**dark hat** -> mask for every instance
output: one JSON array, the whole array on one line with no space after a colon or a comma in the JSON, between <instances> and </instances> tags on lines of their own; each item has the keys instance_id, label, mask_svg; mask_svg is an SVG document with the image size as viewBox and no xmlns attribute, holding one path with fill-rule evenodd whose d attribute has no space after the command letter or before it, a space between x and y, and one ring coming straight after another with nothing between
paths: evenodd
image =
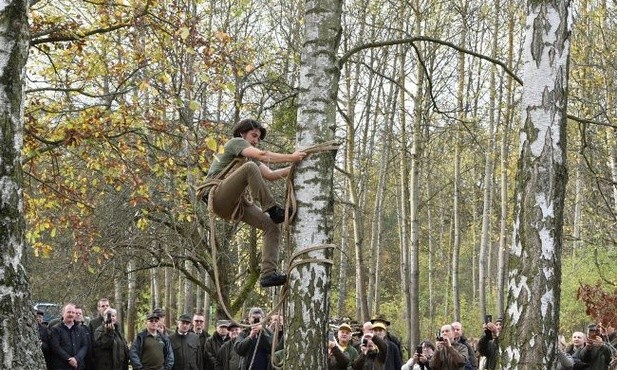
<instances>
[{"instance_id":1,"label":"dark hat","mask_svg":"<svg viewBox=\"0 0 617 370\"><path fill-rule=\"evenodd\" d=\"M496 321L494 322L501 322L503 325L504 319L503 321L503 317L498 317Z\"/></svg>"},{"instance_id":2,"label":"dark hat","mask_svg":"<svg viewBox=\"0 0 617 370\"><path fill-rule=\"evenodd\" d=\"M44 316L44 312L40 310L36 310L36 315L43 316Z\"/></svg>"},{"instance_id":3,"label":"dark hat","mask_svg":"<svg viewBox=\"0 0 617 370\"><path fill-rule=\"evenodd\" d=\"M231 321L228 327L229 331L230 330L233 328L239 327L241 326L237 323L233 321Z\"/></svg>"},{"instance_id":4,"label":"dark hat","mask_svg":"<svg viewBox=\"0 0 617 370\"><path fill-rule=\"evenodd\" d=\"M190 315L186 314L182 314L178 319L178 321L187 322L192 322L192 317Z\"/></svg>"},{"instance_id":5,"label":"dark hat","mask_svg":"<svg viewBox=\"0 0 617 370\"><path fill-rule=\"evenodd\" d=\"M260 129L260 140L262 140L266 137L267 131L262 125L261 123L255 120L251 119L244 119L239 121L234 128L233 133L233 137L241 137L241 134L249 131L253 129Z\"/></svg>"},{"instance_id":6,"label":"dark hat","mask_svg":"<svg viewBox=\"0 0 617 370\"><path fill-rule=\"evenodd\" d=\"M147 320L155 319L159 319L159 315L157 313L153 312L147 315Z\"/></svg>"},{"instance_id":7,"label":"dark hat","mask_svg":"<svg viewBox=\"0 0 617 370\"><path fill-rule=\"evenodd\" d=\"M158 316L159 318L162 317L166 316L166 311L161 308L155 308L152 313Z\"/></svg>"},{"instance_id":8,"label":"dark hat","mask_svg":"<svg viewBox=\"0 0 617 370\"><path fill-rule=\"evenodd\" d=\"M219 327L229 327L230 323L230 321L228 320L218 320L216 325L217 329Z\"/></svg>"},{"instance_id":9,"label":"dark hat","mask_svg":"<svg viewBox=\"0 0 617 370\"><path fill-rule=\"evenodd\" d=\"M373 316L370 321L373 325L374 324L377 322L381 322L385 324L386 326L390 326L390 321L387 320L384 315L379 314L377 314Z\"/></svg>"}]
</instances>

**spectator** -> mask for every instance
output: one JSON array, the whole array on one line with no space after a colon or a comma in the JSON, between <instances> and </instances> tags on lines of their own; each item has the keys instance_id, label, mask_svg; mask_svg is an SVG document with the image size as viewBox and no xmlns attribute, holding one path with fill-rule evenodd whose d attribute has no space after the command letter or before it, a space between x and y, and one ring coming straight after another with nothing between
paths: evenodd
<instances>
[{"instance_id":1,"label":"spectator","mask_svg":"<svg viewBox=\"0 0 617 370\"><path fill-rule=\"evenodd\" d=\"M270 321L269 328L273 335L273 344L276 338L276 350L280 350L284 348L284 325L283 316L279 314L272 314L270 317Z\"/></svg>"},{"instance_id":2,"label":"spectator","mask_svg":"<svg viewBox=\"0 0 617 370\"><path fill-rule=\"evenodd\" d=\"M369 321L365 322L362 326L362 332L358 341L355 348L359 355L362 351L362 348L363 340L367 334L373 335L373 324Z\"/></svg>"},{"instance_id":3,"label":"spectator","mask_svg":"<svg viewBox=\"0 0 617 370\"><path fill-rule=\"evenodd\" d=\"M205 353L205 342L209 335L205 328L205 316L201 313L196 313L193 317L193 327L192 329L195 334L198 335L199 340L198 355L198 363L197 365L199 370L209 370L214 368L214 364L210 362L209 357Z\"/></svg>"},{"instance_id":4,"label":"spectator","mask_svg":"<svg viewBox=\"0 0 617 370\"><path fill-rule=\"evenodd\" d=\"M86 358L90 340L88 332L82 326L75 323L75 305L70 303L64 306L62 314L62 321L52 328L50 334L51 362L51 368L55 370L81 370L85 369L86 363Z\"/></svg>"},{"instance_id":5,"label":"spectator","mask_svg":"<svg viewBox=\"0 0 617 370\"><path fill-rule=\"evenodd\" d=\"M272 333L267 327L261 326L265 316L262 309L258 307L254 307L249 310L248 321L252 326L241 332L236 341L234 348L238 354L242 357L241 364L241 370L268 370L270 367L270 356L272 344Z\"/></svg>"},{"instance_id":6,"label":"spectator","mask_svg":"<svg viewBox=\"0 0 617 370\"><path fill-rule=\"evenodd\" d=\"M354 362L358 356L358 352L351 343L352 335L352 329L350 325L343 323L338 327L337 336L338 341L338 345L341 349L349 358L348 369L351 369Z\"/></svg>"},{"instance_id":7,"label":"spectator","mask_svg":"<svg viewBox=\"0 0 617 370\"><path fill-rule=\"evenodd\" d=\"M566 352L574 357L576 357L580 358L580 352L584 346L585 345L586 337L584 333L580 332L573 332L572 337L572 343L566 347Z\"/></svg>"},{"instance_id":8,"label":"spectator","mask_svg":"<svg viewBox=\"0 0 617 370\"><path fill-rule=\"evenodd\" d=\"M199 338L195 333L189 331L192 321L192 316L184 314L179 317L177 324L177 328L175 332L169 336L174 355L174 361L173 370L198 370L198 360Z\"/></svg>"},{"instance_id":9,"label":"spectator","mask_svg":"<svg viewBox=\"0 0 617 370\"><path fill-rule=\"evenodd\" d=\"M103 314L105 318L99 327L94 330L93 357L97 360L93 362L93 370L127 370L129 361L127 344L121 332L118 327L117 316L117 311L112 308L107 308Z\"/></svg>"},{"instance_id":10,"label":"spectator","mask_svg":"<svg viewBox=\"0 0 617 370\"><path fill-rule=\"evenodd\" d=\"M463 328L461 322L455 322L451 324L454 332L454 341L462 344L467 347L469 356L467 361L465 365L465 370L473 370L477 369L477 364L475 352L469 342L468 344L467 338L463 334Z\"/></svg>"},{"instance_id":11,"label":"spectator","mask_svg":"<svg viewBox=\"0 0 617 370\"><path fill-rule=\"evenodd\" d=\"M384 370L387 356L387 343L383 339L376 335L369 333L365 333L363 336L360 347L360 351L359 355L353 364L353 370Z\"/></svg>"},{"instance_id":12,"label":"spectator","mask_svg":"<svg viewBox=\"0 0 617 370\"><path fill-rule=\"evenodd\" d=\"M429 370L429 363L434 353L435 349L434 345L429 341L423 341L416 349L413 356L410 358L406 364L402 366L401 370Z\"/></svg>"},{"instance_id":13,"label":"spectator","mask_svg":"<svg viewBox=\"0 0 617 370\"><path fill-rule=\"evenodd\" d=\"M165 322L166 318L166 312L164 309L160 308L155 308L152 313L158 317L159 319L157 329L159 332L159 334L167 336L172 335L173 331L167 328L167 326Z\"/></svg>"},{"instance_id":14,"label":"spectator","mask_svg":"<svg viewBox=\"0 0 617 370\"><path fill-rule=\"evenodd\" d=\"M51 368L50 365L50 358L51 354L50 349L50 345L49 330L47 326L43 324L44 315L44 311L37 310L36 313L37 326L38 330L38 335L42 352L44 356L45 363L47 368Z\"/></svg>"},{"instance_id":15,"label":"spectator","mask_svg":"<svg viewBox=\"0 0 617 370\"><path fill-rule=\"evenodd\" d=\"M452 329L451 325L445 325L441 327L440 334L437 339L436 350L429 362L430 369L435 370L464 370L469 354L466 346L460 343L454 342L454 332Z\"/></svg>"},{"instance_id":16,"label":"spectator","mask_svg":"<svg viewBox=\"0 0 617 370\"><path fill-rule=\"evenodd\" d=\"M228 328L231 322L227 320L218 320L216 326L216 330L213 335L208 338L205 343L205 352L207 356L209 356L211 363L215 364L215 368L218 369L222 367L222 364L218 363L217 356L219 350L224 343L229 339L228 334Z\"/></svg>"},{"instance_id":17,"label":"spectator","mask_svg":"<svg viewBox=\"0 0 617 370\"><path fill-rule=\"evenodd\" d=\"M75 318L74 320L75 324L84 326L88 332L89 333L91 332L88 327L89 326L85 325L83 309L81 306L76 305L75 308Z\"/></svg>"},{"instance_id":18,"label":"spectator","mask_svg":"<svg viewBox=\"0 0 617 370\"><path fill-rule=\"evenodd\" d=\"M94 334L95 330L104 323L104 314L107 309L111 307L108 298L103 297L98 300L97 306L97 317L91 320L88 325L91 333Z\"/></svg>"},{"instance_id":19,"label":"spectator","mask_svg":"<svg viewBox=\"0 0 617 370\"><path fill-rule=\"evenodd\" d=\"M374 335L382 339L386 342L387 346L387 356L385 365L384 370L400 370L402 366L402 360L400 356L400 351L396 344L387 338L387 332L386 325L381 321L374 321L372 328Z\"/></svg>"},{"instance_id":20,"label":"spectator","mask_svg":"<svg viewBox=\"0 0 617 370\"><path fill-rule=\"evenodd\" d=\"M349 357L339 346L333 335L328 341L328 370L347 370L351 362Z\"/></svg>"},{"instance_id":21,"label":"spectator","mask_svg":"<svg viewBox=\"0 0 617 370\"><path fill-rule=\"evenodd\" d=\"M271 163L299 162L305 158L306 152L299 151L289 154L264 151L257 148L259 142L265 138L266 130L257 120L245 119L237 123L233 131L233 137L224 146L224 151L212 163L206 176L211 181L203 188L201 193L205 201L209 201L209 193L213 189L212 185L216 184L212 193L212 204L208 205L219 217L230 220L237 213L241 220L250 225L264 231L264 240L262 253L260 285L266 287L282 285L287 281L287 275L277 272L279 249L280 226L276 225L285 220L285 211L277 205L264 180L272 181L284 178L289 174L290 167L281 168L273 170L267 166ZM246 200L244 194L248 188L254 199L260 204L261 208ZM237 167L229 168L236 159L243 160Z\"/></svg>"},{"instance_id":22,"label":"spectator","mask_svg":"<svg viewBox=\"0 0 617 370\"><path fill-rule=\"evenodd\" d=\"M594 324L588 327L587 339L584 346L580 352L581 360L585 363L589 365L588 370L607 370L610 363L612 355L611 350L607 343L603 339L599 332L598 327Z\"/></svg>"},{"instance_id":23,"label":"spectator","mask_svg":"<svg viewBox=\"0 0 617 370\"><path fill-rule=\"evenodd\" d=\"M94 335L97 328L101 326L104 322L104 314L107 309L112 307L111 306L108 298L103 297L98 300L97 307L97 314L95 318L91 319L88 324L88 328L91 336L91 347L95 341ZM90 368L94 368L95 363L97 362L96 357L96 353L94 353L93 349L94 348L90 348L88 359L88 363ZM116 319L117 326L121 333L123 333L122 328L118 319Z\"/></svg>"},{"instance_id":24,"label":"spectator","mask_svg":"<svg viewBox=\"0 0 617 370\"><path fill-rule=\"evenodd\" d=\"M496 369L499 355L499 336L503 323L503 318L498 318L495 323L490 322L483 324L484 334L480 339L478 343L478 353L486 358L486 369L491 370Z\"/></svg>"},{"instance_id":25,"label":"spectator","mask_svg":"<svg viewBox=\"0 0 617 370\"><path fill-rule=\"evenodd\" d=\"M173 368L174 360L174 354L168 336L160 333L159 320L159 315L153 312L147 316L147 324L146 329L139 333L132 343L129 353L130 361L134 370L147 370L151 369L170 370Z\"/></svg>"},{"instance_id":26,"label":"spectator","mask_svg":"<svg viewBox=\"0 0 617 370\"><path fill-rule=\"evenodd\" d=\"M234 350L234 346L241 331L241 327L235 322L231 322L228 328L229 339L222 345L218 352L217 357L218 363L222 366L216 370L240 370L241 356Z\"/></svg>"},{"instance_id":27,"label":"spectator","mask_svg":"<svg viewBox=\"0 0 617 370\"><path fill-rule=\"evenodd\" d=\"M391 342L395 345L398 352L398 356L402 363L403 354L401 340L388 329L392 323L384 317L386 316L380 314L376 314L376 315L372 317L370 321L373 326L377 323L383 323L386 329L386 339ZM399 366L396 370L400 370Z\"/></svg>"},{"instance_id":28,"label":"spectator","mask_svg":"<svg viewBox=\"0 0 617 370\"><path fill-rule=\"evenodd\" d=\"M553 368L556 370L572 370L574 365L574 361L572 356L565 351L565 341L561 335L558 338L555 364Z\"/></svg>"}]
</instances>

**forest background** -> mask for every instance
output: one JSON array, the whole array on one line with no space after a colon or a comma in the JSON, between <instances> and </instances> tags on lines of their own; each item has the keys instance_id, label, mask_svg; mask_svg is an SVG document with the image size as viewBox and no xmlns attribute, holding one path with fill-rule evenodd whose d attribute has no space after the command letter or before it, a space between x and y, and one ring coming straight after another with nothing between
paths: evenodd
<instances>
[{"instance_id":1,"label":"forest background","mask_svg":"<svg viewBox=\"0 0 617 370\"><path fill-rule=\"evenodd\" d=\"M293 150L303 13L303 2L275 1L32 1L31 2L31 37L25 109L24 166L27 236L33 252L27 263L34 301L78 302L93 316L98 297L108 296L122 312L129 340L142 325L145 313L155 307L166 307L170 321L180 313L204 310L212 321L223 314L214 283L213 248L206 242L211 231L205 207L194 195L211 161L239 118L251 117L264 121L270 132L262 147L277 151ZM340 53L341 67L336 134L340 143L335 174L335 245L330 314L364 321L377 312L386 315L399 335L406 336L406 303L411 284L418 284L421 338L429 338L442 323L462 320L468 336L480 336L483 313L503 314L507 259L512 232L521 91L517 75L520 69L525 3L515 0L490 2L472 1L347 1L344 5ZM581 284L602 285L608 292L616 288L617 143L614 123L616 8L604 1L575 1L570 67L568 139L568 181L565 207L560 326L565 336L594 320L576 295ZM237 320L254 304L268 308L276 298L257 287L260 235L247 227L217 223L216 261L224 302ZM419 261L418 280L409 281L410 186L417 186ZM410 181L411 158L419 162L417 185ZM415 79L418 67L426 71L428 81ZM284 185L274 186L279 199L284 200ZM425 97L423 106L414 105L420 91Z\"/></svg>"}]
</instances>

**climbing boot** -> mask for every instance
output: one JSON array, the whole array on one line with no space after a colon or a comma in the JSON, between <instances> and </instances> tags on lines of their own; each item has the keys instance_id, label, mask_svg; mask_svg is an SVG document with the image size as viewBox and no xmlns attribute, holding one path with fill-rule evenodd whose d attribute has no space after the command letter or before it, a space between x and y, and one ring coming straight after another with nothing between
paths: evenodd
<instances>
[{"instance_id":1,"label":"climbing boot","mask_svg":"<svg viewBox=\"0 0 617 370\"><path fill-rule=\"evenodd\" d=\"M287 275L276 272L273 272L269 274L262 277L261 276L260 283L261 287L265 288L268 287L284 285L287 281Z\"/></svg>"},{"instance_id":2,"label":"climbing boot","mask_svg":"<svg viewBox=\"0 0 617 370\"><path fill-rule=\"evenodd\" d=\"M265 211L267 212L273 222L277 224L281 223L285 221L285 209L280 207L276 205Z\"/></svg>"}]
</instances>

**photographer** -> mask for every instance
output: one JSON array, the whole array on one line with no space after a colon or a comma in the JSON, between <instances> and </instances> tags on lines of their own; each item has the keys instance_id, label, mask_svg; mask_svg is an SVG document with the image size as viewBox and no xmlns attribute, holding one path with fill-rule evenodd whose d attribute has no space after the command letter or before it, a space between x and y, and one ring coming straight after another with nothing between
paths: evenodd
<instances>
[{"instance_id":1,"label":"photographer","mask_svg":"<svg viewBox=\"0 0 617 370\"><path fill-rule=\"evenodd\" d=\"M495 323L494 323L489 320L483 325L484 335L480 339L478 343L478 353L486 358L486 369L491 370L496 369L499 355L499 336L503 323L503 319L499 317Z\"/></svg>"},{"instance_id":2,"label":"photographer","mask_svg":"<svg viewBox=\"0 0 617 370\"><path fill-rule=\"evenodd\" d=\"M266 326L261 325L265 315L262 309L258 307L254 307L249 310L248 321L252 326L240 333L233 347L239 355L242 356L241 365L241 370L268 370L270 367L270 355L272 347L272 342L273 338L272 331Z\"/></svg>"},{"instance_id":3,"label":"photographer","mask_svg":"<svg viewBox=\"0 0 617 370\"><path fill-rule=\"evenodd\" d=\"M409 359L407 363L401 367L401 370L430 370L429 363L434 353L435 349L434 345L430 341L426 340L416 347L416 351L413 356Z\"/></svg>"},{"instance_id":4,"label":"photographer","mask_svg":"<svg viewBox=\"0 0 617 370\"><path fill-rule=\"evenodd\" d=\"M360 348L360 354L353 365L353 370L384 370L387 357L387 344L384 339L369 333L368 333L363 336Z\"/></svg>"},{"instance_id":5,"label":"photographer","mask_svg":"<svg viewBox=\"0 0 617 370\"><path fill-rule=\"evenodd\" d=\"M436 339L437 343L436 350L429 362L430 368L436 370L464 370L469 354L466 346L460 343L454 342L454 332L451 325L443 325Z\"/></svg>"},{"instance_id":6,"label":"photographer","mask_svg":"<svg viewBox=\"0 0 617 370\"><path fill-rule=\"evenodd\" d=\"M604 341L596 325L593 324L588 327L587 339L580 353L581 358L584 363L589 364L588 370L607 370L611 360L611 351L608 345Z\"/></svg>"},{"instance_id":7,"label":"photographer","mask_svg":"<svg viewBox=\"0 0 617 370\"><path fill-rule=\"evenodd\" d=\"M117 318L117 310L108 307L103 314L104 319L102 323L94 332L94 337L93 350L95 360L93 366L95 370L124 370L128 369L128 347L126 342L118 327Z\"/></svg>"}]
</instances>

